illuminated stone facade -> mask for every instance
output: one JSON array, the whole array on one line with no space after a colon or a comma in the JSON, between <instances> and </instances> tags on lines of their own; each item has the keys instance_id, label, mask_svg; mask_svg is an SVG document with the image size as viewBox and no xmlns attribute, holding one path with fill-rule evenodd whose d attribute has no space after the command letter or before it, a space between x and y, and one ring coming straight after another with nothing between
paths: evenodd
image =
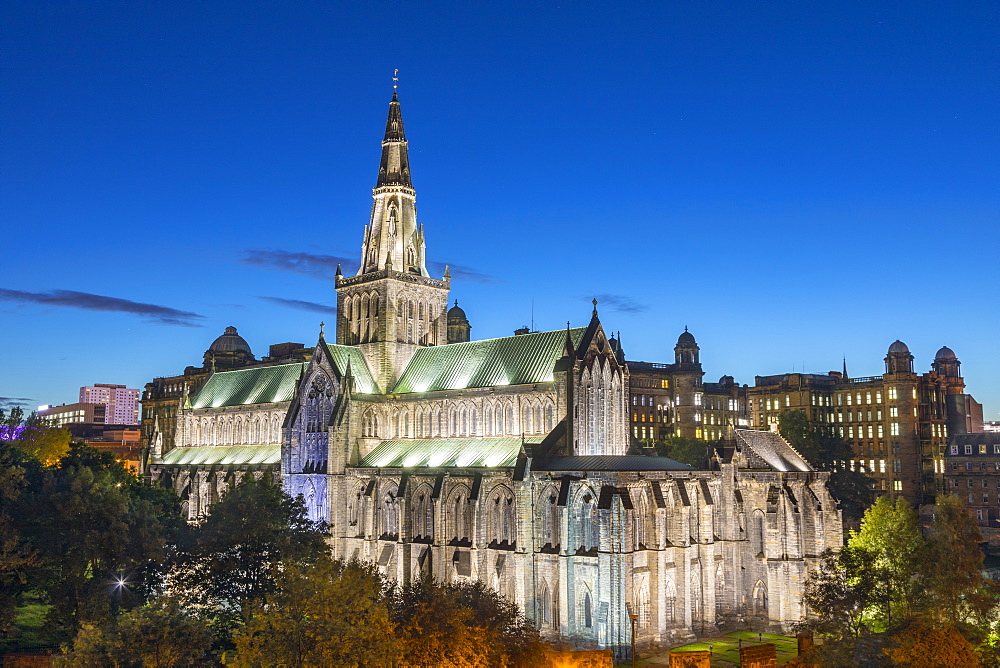
<instances>
[{"instance_id":1,"label":"illuminated stone facade","mask_svg":"<svg viewBox=\"0 0 1000 668\"><path fill-rule=\"evenodd\" d=\"M631 375L618 342L606 335L595 304L588 326L475 341L464 310L448 306L449 277L430 278L425 269L423 232L417 221L401 112L393 96L371 218L364 232L361 266L354 277L337 272L338 314L335 344L322 334L304 364L254 364L208 374L199 387L181 394L170 450L156 441L167 428L150 428L149 478L188 491L188 516L197 518L237 476L279 466L285 489L303 498L311 518L328 522L331 548L337 557L369 559L399 583L427 574L444 581L483 580L516 601L547 637L614 649L621 656L631 644L630 610L638 615L637 640L643 646L663 644L728 627L788 629L802 618L802 585L824 549L841 545L841 515L826 488L827 474L816 471L774 434L730 430L728 445L715 449L711 470L697 470L650 452L630 431ZM672 407L683 425L696 422L694 396L703 386L694 337L687 333L678 344L674 381L691 400ZM278 415L283 415L279 446L271 441ZM147 402L154 412L160 405L152 393ZM266 439L253 424L267 424Z\"/></svg>"}]
</instances>

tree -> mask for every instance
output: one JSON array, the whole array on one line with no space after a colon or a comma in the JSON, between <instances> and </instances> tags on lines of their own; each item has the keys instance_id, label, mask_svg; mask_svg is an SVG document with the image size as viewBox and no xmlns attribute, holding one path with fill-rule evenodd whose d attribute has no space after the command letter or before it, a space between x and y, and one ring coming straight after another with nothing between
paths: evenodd
<instances>
[{"instance_id":1,"label":"tree","mask_svg":"<svg viewBox=\"0 0 1000 668\"><path fill-rule=\"evenodd\" d=\"M922 569L927 589L933 601L928 611L932 619L955 626L967 632L988 614L995 602L995 594L991 596L987 591L982 574L983 553L979 546L982 541L982 535L968 508L960 498L952 494L941 494L937 499L935 516L927 542L927 555Z\"/></svg>"},{"instance_id":2,"label":"tree","mask_svg":"<svg viewBox=\"0 0 1000 668\"><path fill-rule=\"evenodd\" d=\"M676 436L671 436L654 444L658 455L668 457L682 463L687 464L697 469L703 469L708 468L710 443L699 439Z\"/></svg>"},{"instance_id":3,"label":"tree","mask_svg":"<svg viewBox=\"0 0 1000 668\"><path fill-rule=\"evenodd\" d=\"M121 614L114 622L102 627L84 623L76 637L72 649L54 665L77 666L140 666L144 668L169 668L195 663L203 657L211 645L211 634L204 622L183 611L176 602L169 599L162 599Z\"/></svg>"},{"instance_id":4,"label":"tree","mask_svg":"<svg viewBox=\"0 0 1000 668\"><path fill-rule=\"evenodd\" d=\"M405 665L446 665L507 668L545 665L537 630L527 624L517 606L482 583L442 584L423 578L397 590L392 598L392 618L395 623L403 654L401 663Z\"/></svg>"},{"instance_id":5,"label":"tree","mask_svg":"<svg viewBox=\"0 0 1000 668\"><path fill-rule=\"evenodd\" d=\"M218 640L218 649L231 648L231 635L248 617L254 606L276 591L276 570L295 564L310 563L327 552L324 525L309 520L301 498L293 499L277 484L266 478L259 479L248 474L215 504L206 520L197 528L192 544L175 557L166 578L165 591L212 620Z\"/></svg>"},{"instance_id":6,"label":"tree","mask_svg":"<svg viewBox=\"0 0 1000 668\"><path fill-rule=\"evenodd\" d=\"M895 608L897 621L909 616L914 612L923 588L919 580L913 576L924 561L926 548L915 512L903 498L899 497L894 504L883 495L863 515L859 532L852 531L849 543L852 547L864 549L874 557L874 566L886 574L887 598L890 602L887 623L891 621Z\"/></svg>"},{"instance_id":7,"label":"tree","mask_svg":"<svg viewBox=\"0 0 1000 668\"><path fill-rule=\"evenodd\" d=\"M473 625L488 630L483 642L491 652L490 665L527 667L543 664L542 644L538 631L534 626L527 623L518 605L497 592L481 581L456 583L448 586L457 593L459 604L470 609L473 614Z\"/></svg>"},{"instance_id":8,"label":"tree","mask_svg":"<svg viewBox=\"0 0 1000 668\"><path fill-rule=\"evenodd\" d=\"M124 578L130 587L146 580L149 566L163 560L167 531L178 511L175 496L172 504L161 494L153 493L108 453L75 443L57 467L46 467L19 501L26 531L42 559L36 580L46 591L53 606L50 615L51 622L74 633L82 622L105 623L122 599L114 597L114 583ZM127 604L142 603L141 598L133 597Z\"/></svg>"},{"instance_id":9,"label":"tree","mask_svg":"<svg viewBox=\"0 0 1000 668\"><path fill-rule=\"evenodd\" d=\"M241 666L278 665L319 665L334 666L389 665L398 660L400 653L387 603L387 588L383 576L374 565L358 562L344 563L323 555L311 564L291 564L276 577L277 589L258 604L246 625L234 634L235 653L226 657L227 665Z\"/></svg>"},{"instance_id":10,"label":"tree","mask_svg":"<svg viewBox=\"0 0 1000 668\"><path fill-rule=\"evenodd\" d=\"M807 621L803 626L826 635L837 642L852 641L871 631L872 615L884 602L880 586L885 574L874 566L876 555L865 549L848 545L838 553L828 550L823 554L821 567L811 573L806 583L804 599L809 608L818 616Z\"/></svg>"},{"instance_id":11,"label":"tree","mask_svg":"<svg viewBox=\"0 0 1000 668\"><path fill-rule=\"evenodd\" d=\"M428 578L423 578L399 589L393 599L392 618L396 625L403 653L402 664L421 666L455 665L479 667L490 666L491 653L482 639L489 630L477 625L472 610L461 603L456 591L436 583Z\"/></svg>"},{"instance_id":12,"label":"tree","mask_svg":"<svg viewBox=\"0 0 1000 668\"><path fill-rule=\"evenodd\" d=\"M18 598L28 585L28 573L38 564L38 555L23 532L23 516L18 502L28 484L26 473L30 469L38 469L38 462L14 446L11 436L14 428L21 424L20 409L14 408L9 416L0 408L0 638L6 638L13 633L13 614Z\"/></svg>"},{"instance_id":13,"label":"tree","mask_svg":"<svg viewBox=\"0 0 1000 668\"><path fill-rule=\"evenodd\" d=\"M883 651L895 666L905 666L909 668L949 668L957 666L972 668L982 665L971 643L954 626L934 626L923 623L914 623L893 636L893 645Z\"/></svg>"}]
</instances>

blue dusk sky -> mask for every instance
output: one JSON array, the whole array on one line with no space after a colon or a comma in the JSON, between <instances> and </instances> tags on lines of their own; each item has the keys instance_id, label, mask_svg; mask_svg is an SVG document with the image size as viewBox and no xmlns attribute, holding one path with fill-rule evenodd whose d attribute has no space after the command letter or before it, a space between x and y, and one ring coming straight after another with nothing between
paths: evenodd
<instances>
[{"instance_id":1,"label":"blue dusk sky","mask_svg":"<svg viewBox=\"0 0 1000 668\"><path fill-rule=\"evenodd\" d=\"M235 325L260 357L276 342L315 343L321 320L334 321L334 266L353 275L370 209L394 68L399 68L399 90L430 268L436 276L452 265L452 294L469 314L474 339L505 336L524 324L543 330L586 324L596 295L603 325L620 333L628 359L667 362L685 325L698 339L707 381L727 373L752 386L755 375L840 369L844 356L851 376L881 374L886 349L897 338L908 344L922 373L943 344L957 352L970 393L985 404L986 419L1000 419L1000 6L995 2L453 2L8 2L0 7L0 194L4 241L0 266L0 404L70 403L80 386L107 381L135 387L201 362L203 352L227 325Z\"/></svg>"}]
</instances>

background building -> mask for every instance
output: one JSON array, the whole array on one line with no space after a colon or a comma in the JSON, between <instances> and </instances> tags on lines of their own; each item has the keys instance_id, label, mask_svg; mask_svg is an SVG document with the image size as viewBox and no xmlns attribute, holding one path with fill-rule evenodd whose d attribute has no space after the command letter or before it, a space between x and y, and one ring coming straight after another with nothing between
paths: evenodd
<instances>
[{"instance_id":1,"label":"background building","mask_svg":"<svg viewBox=\"0 0 1000 668\"><path fill-rule=\"evenodd\" d=\"M106 405L105 418L105 424L134 425L139 424L139 389L128 389L125 385L105 384L95 384L95 386L81 387L79 394L79 402Z\"/></svg>"},{"instance_id":2,"label":"background building","mask_svg":"<svg viewBox=\"0 0 1000 668\"><path fill-rule=\"evenodd\" d=\"M747 387L738 385L732 376L722 376L718 383L703 383L704 374L700 360L700 349L693 335L686 328L679 337L674 349L675 357L674 364L637 361L626 362L630 372L630 405L632 437L641 440L662 440L671 436L703 439L711 441L723 439L728 426L746 428L749 424L747 405Z\"/></svg>"},{"instance_id":3,"label":"background building","mask_svg":"<svg viewBox=\"0 0 1000 668\"><path fill-rule=\"evenodd\" d=\"M984 538L994 545L1000 544L1000 433L996 432L958 434L951 437L945 456L944 478L944 491L954 493L965 501L976 518Z\"/></svg>"},{"instance_id":4,"label":"background building","mask_svg":"<svg viewBox=\"0 0 1000 668\"><path fill-rule=\"evenodd\" d=\"M901 495L913 504L933 503L935 493L942 488L941 475L944 471L944 449L949 435L965 432L981 424L981 406L964 391L965 385L960 373L960 363L952 350L944 346L936 353L930 373L916 374L913 368L913 357L904 343L897 340L889 347L885 360L885 375L849 378L846 370L824 374L794 373L755 377L755 386L748 390L751 423L755 428L776 430L781 413L790 410L803 410L813 425L826 427L851 442L855 457L852 463L876 479L876 490Z\"/></svg>"},{"instance_id":5,"label":"background building","mask_svg":"<svg viewBox=\"0 0 1000 668\"><path fill-rule=\"evenodd\" d=\"M56 406L40 406L37 411L37 415L45 421L49 426L60 427L76 424L98 425L102 427L106 424L106 404L100 403L75 403Z\"/></svg>"}]
</instances>

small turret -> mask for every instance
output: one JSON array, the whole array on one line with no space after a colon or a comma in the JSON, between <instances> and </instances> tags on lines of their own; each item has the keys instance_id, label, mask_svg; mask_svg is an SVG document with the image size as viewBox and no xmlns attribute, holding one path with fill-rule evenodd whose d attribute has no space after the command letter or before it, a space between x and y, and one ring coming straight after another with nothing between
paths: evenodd
<instances>
[{"instance_id":1,"label":"small turret","mask_svg":"<svg viewBox=\"0 0 1000 668\"><path fill-rule=\"evenodd\" d=\"M910 352L906 344L899 340L895 340L889 347L885 361L887 374L909 373L913 373L913 363L914 357Z\"/></svg>"},{"instance_id":2,"label":"small turret","mask_svg":"<svg viewBox=\"0 0 1000 668\"><path fill-rule=\"evenodd\" d=\"M687 326L678 338L675 348L675 364L699 364L699 353L700 349L693 335L689 332Z\"/></svg>"},{"instance_id":3,"label":"small turret","mask_svg":"<svg viewBox=\"0 0 1000 668\"><path fill-rule=\"evenodd\" d=\"M470 341L471 330L471 326L463 309L458 306L458 301L455 299L455 305L447 312L447 343L458 343Z\"/></svg>"}]
</instances>

